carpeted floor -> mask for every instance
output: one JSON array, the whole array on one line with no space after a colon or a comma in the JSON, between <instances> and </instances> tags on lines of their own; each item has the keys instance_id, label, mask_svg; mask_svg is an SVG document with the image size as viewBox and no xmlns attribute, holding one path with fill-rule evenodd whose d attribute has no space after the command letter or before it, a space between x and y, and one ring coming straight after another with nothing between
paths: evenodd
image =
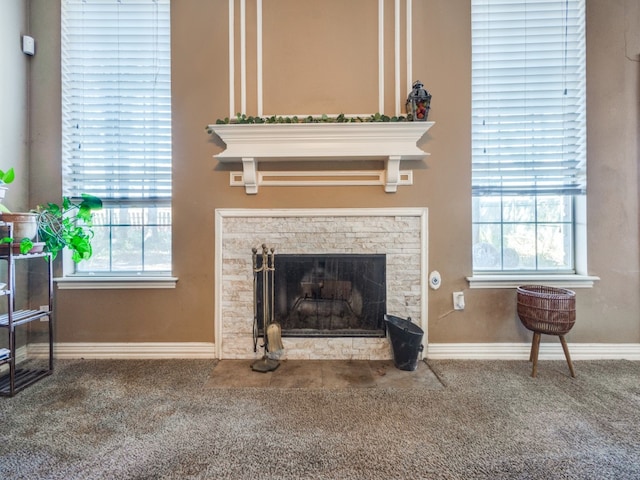
<instances>
[{"instance_id":1,"label":"carpeted floor","mask_svg":"<svg viewBox=\"0 0 640 480\"><path fill-rule=\"evenodd\" d=\"M315 388L250 387L220 388L211 384L215 361L77 361L58 361L55 373L12 398L0 398L0 478L5 479L510 479L640 479L640 364L626 361L575 362L578 378L570 379L564 362L541 362L537 379L531 379L529 362L489 361L429 361L429 365L444 387L431 389L424 386L325 389Z\"/></svg>"}]
</instances>

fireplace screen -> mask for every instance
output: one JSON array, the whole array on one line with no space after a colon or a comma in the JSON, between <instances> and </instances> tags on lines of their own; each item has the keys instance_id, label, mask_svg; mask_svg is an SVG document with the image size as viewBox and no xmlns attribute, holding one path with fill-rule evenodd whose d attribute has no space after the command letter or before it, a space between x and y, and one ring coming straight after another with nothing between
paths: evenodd
<instances>
[{"instance_id":1,"label":"fireplace screen","mask_svg":"<svg viewBox=\"0 0 640 480\"><path fill-rule=\"evenodd\" d=\"M340 254L297 255L277 254L275 258L274 318L281 326L283 336L384 336L383 316L386 311L386 262L385 255L362 255Z\"/></svg>"}]
</instances>

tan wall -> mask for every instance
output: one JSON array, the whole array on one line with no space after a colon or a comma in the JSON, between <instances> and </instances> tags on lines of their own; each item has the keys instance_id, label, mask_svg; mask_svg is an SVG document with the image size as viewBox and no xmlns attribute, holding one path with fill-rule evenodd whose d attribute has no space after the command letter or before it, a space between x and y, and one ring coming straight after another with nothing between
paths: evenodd
<instances>
[{"instance_id":1,"label":"tan wall","mask_svg":"<svg viewBox=\"0 0 640 480\"><path fill-rule=\"evenodd\" d=\"M429 342L520 342L530 338L515 317L514 290L468 290L465 277L471 274L470 120L470 10L469 1L414 0L414 79L421 79L433 96L430 120L436 121L423 148L432 154L424 163L414 163L414 185L386 195L381 187L262 188L258 195L247 196L242 189L228 186L228 170L211 157L221 148L205 132L204 126L228 115L228 2L224 0L181 0L172 2L174 214L174 274L180 278L176 290L92 291L59 291L57 295L58 341L157 341L213 342L214 208L369 207L425 206L429 208L429 270L438 269L443 277L442 289L429 292ZM638 124L639 74L636 0L588 0L589 270L603 279L592 289L578 290L579 319L569 338L571 342L640 342L638 199ZM377 4L376 0L336 1L271 0L264 2L265 38L264 61L265 113L374 113L377 109L377 51L367 45L377 40ZM60 191L59 7L49 0L31 0L31 22L40 46L32 70L32 202L56 198ZM255 108L255 50L248 49L248 108ZM385 65L385 113L393 113L393 70ZM467 307L464 311L451 313L451 291L465 290ZM386 26L385 56L392 63L392 31ZM385 16L392 18L394 2L386 1ZM248 10L249 21L256 13Z\"/></svg>"},{"instance_id":2,"label":"tan wall","mask_svg":"<svg viewBox=\"0 0 640 480\"><path fill-rule=\"evenodd\" d=\"M21 50L22 35L29 33L28 16L28 5L26 0L16 0L2 4L0 18L0 68L2 72L0 76L0 152L0 169L5 170L14 167L17 177L2 202L13 211L23 211L28 205L27 201L29 172L28 165L28 139L29 127L27 114L28 110L29 68L31 58L23 54Z\"/></svg>"}]
</instances>

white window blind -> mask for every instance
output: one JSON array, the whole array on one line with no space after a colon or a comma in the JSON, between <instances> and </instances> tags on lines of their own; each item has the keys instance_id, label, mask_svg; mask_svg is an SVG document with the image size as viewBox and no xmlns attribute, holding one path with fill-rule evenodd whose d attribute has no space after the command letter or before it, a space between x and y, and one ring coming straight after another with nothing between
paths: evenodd
<instances>
[{"instance_id":1,"label":"white window blind","mask_svg":"<svg viewBox=\"0 0 640 480\"><path fill-rule=\"evenodd\" d=\"M65 195L75 197L85 192L100 197L108 204L110 200L123 205L127 202L134 204L167 203L171 196L171 128L170 31L169 0L62 0L62 17L63 173Z\"/></svg>"},{"instance_id":2,"label":"white window blind","mask_svg":"<svg viewBox=\"0 0 640 480\"><path fill-rule=\"evenodd\" d=\"M585 91L585 49L584 0L472 0L472 160L473 195L509 195L582 194L586 188Z\"/></svg>"}]
</instances>

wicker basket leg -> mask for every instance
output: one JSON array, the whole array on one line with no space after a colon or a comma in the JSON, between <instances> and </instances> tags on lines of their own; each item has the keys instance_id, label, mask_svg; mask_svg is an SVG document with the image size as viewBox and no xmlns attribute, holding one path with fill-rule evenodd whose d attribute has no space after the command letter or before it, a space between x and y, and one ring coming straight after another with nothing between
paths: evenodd
<instances>
[{"instance_id":1,"label":"wicker basket leg","mask_svg":"<svg viewBox=\"0 0 640 480\"><path fill-rule=\"evenodd\" d=\"M537 372L537 364L538 358L539 348L541 337L541 333L537 332L534 332L532 343L532 347L530 355L530 359L533 363L532 372L531 376L536 378Z\"/></svg>"},{"instance_id":2,"label":"wicker basket leg","mask_svg":"<svg viewBox=\"0 0 640 480\"><path fill-rule=\"evenodd\" d=\"M573 365L570 356L567 344L565 339L563 335L560 335L559 337L568 365L570 371L571 377L575 378L575 373Z\"/></svg>"},{"instance_id":3,"label":"wicker basket leg","mask_svg":"<svg viewBox=\"0 0 640 480\"><path fill-rule=\"evenodd\" d=\"M534 357L535 339L538 334L534 332L532 339L531 347L530 352L529 362L532 362Z\"/></svg>"}]
</instances>

